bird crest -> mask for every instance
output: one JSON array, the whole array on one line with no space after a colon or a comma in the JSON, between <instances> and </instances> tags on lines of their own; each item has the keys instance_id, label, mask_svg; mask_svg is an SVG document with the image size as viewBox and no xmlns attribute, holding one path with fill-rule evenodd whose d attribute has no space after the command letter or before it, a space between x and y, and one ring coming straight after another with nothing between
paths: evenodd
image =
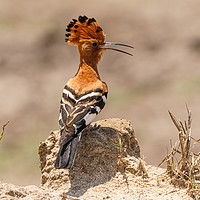
<instances>
[{"instance_id":1,"label":"bird crest","mask_svg":"<svg viewBox=\"0 0 200 200\"><path fill-rule=\"evenodd\" d=\"M99 26L94 18L89 18L85 16L79 16L78 20L74 19L68 25L66 29L67 33L66 35L65 33L66 38L65 40L68 44L73 45L79 45L84 42L90 40L98 40L96 41L100 44L104 44L105 36L101 27Z\"/></svg>"}]
</instances>

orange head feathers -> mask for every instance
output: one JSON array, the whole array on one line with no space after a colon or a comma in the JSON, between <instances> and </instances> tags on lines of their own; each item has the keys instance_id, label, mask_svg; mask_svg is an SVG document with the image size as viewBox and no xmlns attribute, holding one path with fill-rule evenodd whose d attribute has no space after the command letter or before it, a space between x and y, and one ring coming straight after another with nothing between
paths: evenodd
<instances>
[{"instance_id":1,"label":"orange head feathers","mask_svg":"<svg viewBox=\"0 0 200 200\"><path fill-rule=\"evenodd\" d=\"M119 43L107 42L105 42L105 35L101 27L99 26L94 18L89 18L85 16L79 16L78 20L74 19L68 25L66 29L67 32L66 37L66 42L71 45L77 45L80 53L81 59L85 58L84 59L84 60L91 64L97 64L99 59L100 59L102 52L108 49L113 50L131 55L133 55L125 51L117 49L110 47L106 47L109 45L118 45L133 48L132 46L127 45Z\"/></svg>"},{"instance_id":2,"label":"orange head feathers","mask_svg":"<svg viewBox=\"0 0 200 200\"><path fill-rule=\"evenodd\" d=\"M103 45L104 44L105 36L101 27L99 26L94 18L88 18L85 16L79 16L78 20L74 19L68 25L66 31L68 32L66 35L66 42L68 42L68 44L75 45L79 45L83 43L91 40L94 41L96 40L97 43L101 45Z\"/></svg>"}]
</instances>

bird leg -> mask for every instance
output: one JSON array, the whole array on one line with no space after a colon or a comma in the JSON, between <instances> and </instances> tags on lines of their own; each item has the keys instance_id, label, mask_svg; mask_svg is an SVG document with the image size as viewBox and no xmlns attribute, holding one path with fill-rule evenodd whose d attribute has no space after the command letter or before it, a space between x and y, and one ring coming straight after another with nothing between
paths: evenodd
<instances>
[{"instance_id":1,"label":"bird leg","mask_svg":"<svg viewBox=\"0 0 200 200\"><path fill-rule=\"evenodd\" d=\"M89 127L90 130L91 128L91 131L99 129L101 126L102 125L97 125L96 123L93 125L90 124Z\"/></svg>"},{"instance_id":2,"label":"bird leg","mask_svg":"<svg viewBox=\"0 0 200 200\"><path fill-rule=\"evenodd\" d=\"M93 125L91 125L91 123L84 129L87 131L94 131L100 128L101 126L102 125L97 125L96 123Z\"/></svg>"}]
</instances>

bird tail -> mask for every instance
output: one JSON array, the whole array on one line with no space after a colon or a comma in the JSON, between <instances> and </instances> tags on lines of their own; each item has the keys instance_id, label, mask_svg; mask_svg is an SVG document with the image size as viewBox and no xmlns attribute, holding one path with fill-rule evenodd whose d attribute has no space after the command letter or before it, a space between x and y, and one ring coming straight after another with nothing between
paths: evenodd
<instances>
[{"instance_id":1,"label":"bird tail","mask_svg":"<svg viewBox=\"0 0 200 200\"><path fill-rule=\"evenodd\" d=\"M79 142L81 137L81 133L80 133L75 137L73 137L65 143L61 144L60 147L55 163L55 168L58 169L69 169L73 166L76 154L78 143Z\"/></svg>"}]
</instances>

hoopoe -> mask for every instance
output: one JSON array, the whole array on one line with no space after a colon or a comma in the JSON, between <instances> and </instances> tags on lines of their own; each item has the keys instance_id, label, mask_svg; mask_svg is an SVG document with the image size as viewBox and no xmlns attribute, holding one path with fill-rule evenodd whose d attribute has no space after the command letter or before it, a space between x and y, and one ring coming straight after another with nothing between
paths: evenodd
<instances>
[{"instance_id":1,"label":"hoopoe","mask_svg":"<svg viewBox=\"0 0 200 200\"><path fill-rule=\"evenodd\" d=\"M60 147L55 163L55 168L59 169L64 168L68 169L72 167L74 162L77 146L81 136L81 132L88 126L104 107L107 98L108 90L106 83L101 81L97 68L98 61L101 59L102 52L108 49L117 51L131 55L133 55L122 50L109 47L106 46L111 45L119 45L132 48L134 47L118 43L105 42L105 35L101 27L99 26L94 18L88 18L85 16L79 16L78 20L74 19L67 27L66 42L70 45L77 45L80 55L80 63L78 71L75 76L68 81L65 86L60 104L60 115L59 120L61 135L59 143Z\"/></svg>"}]
</instances>

